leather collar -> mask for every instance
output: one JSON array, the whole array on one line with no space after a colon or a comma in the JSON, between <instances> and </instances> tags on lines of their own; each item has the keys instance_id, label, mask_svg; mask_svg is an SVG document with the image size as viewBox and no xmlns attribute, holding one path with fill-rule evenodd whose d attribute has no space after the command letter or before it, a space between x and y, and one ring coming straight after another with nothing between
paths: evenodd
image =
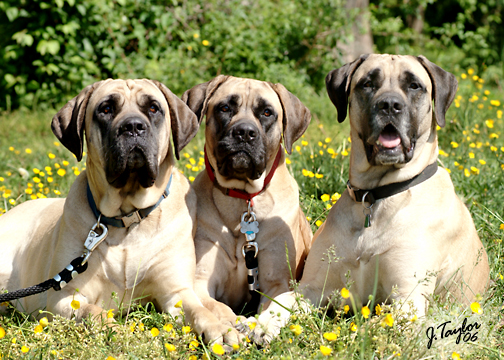
<instances>
[{"instance_id":1,"label":"leather collar","mask_svg":"<svg viewBox=\"0 0 504 360\"><path fill-rule=\"evenodd\" d=\"M436 173L438 166L436 161L426 167L421 173L410 179L402 182L394 183L368 190L364 190L352 187L349 179L347 183L347 188L350 195L355 202L365 202L372 205L378 200L389 197L407 190L412 187L419 184L433 176Z\"/></svg>"},{"instance_id":2,"label":"leather collar","mask_svg":"<svg viewBox=\"0 0 504 360\"><path fill-rule=\"evenodd\" d=\"M270 171L266 177L264 181L263 188L259 191L255 193L249 193L243 190L226 188L222 187L217 181L215 177L214 170L211 166L208 159L205 148L205 155L204 155L206 171L210 179L218 189L226 195L229 196L246 200L247 201L252 201L253 198L263 192L266 188L270 182L279 164L281 156L282 146L278 151L273 165Z\"/></svg>"},{"instance_id":3,"label":"leather collar","mask_svg":"<svg viewBox=\"0 0 504 360\"><path fill-rule=\"evenodd\" d=\"M145 218L154 210L158 207L162 200L169 196L169 190L172 180L173 174L171 174L169 181L162 195L155 205L153 205L144 209L136 210L129 214L122 217L115 217L111 218L109 217L101 216L100 221L101 223L112 226L121 228L122 226L127 228L133 224L138 223ZM97 219L98 219L101 214L97 208L94 200L88 182L87 187L87 194L88 202L93 212Z\"/></svg>"}]
</instances>

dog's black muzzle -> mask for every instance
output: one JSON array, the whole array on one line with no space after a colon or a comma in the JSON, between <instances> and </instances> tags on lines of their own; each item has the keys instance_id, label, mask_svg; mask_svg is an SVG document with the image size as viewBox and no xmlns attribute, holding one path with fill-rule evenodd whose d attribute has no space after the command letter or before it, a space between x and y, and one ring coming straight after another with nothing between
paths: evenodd
<instances>
[{"instance_id":1,"label":"dog's black muzzle","mask_svg":"<svg viewBox=\"0 0 504 360\"><path fill-rule=\"evenodd\" d=\"M131 175L136 176L138 181L142 187L146 188L153 185L158 175L158 166L157 161L158 147L158 143L153 133L153 129L150 123L145 119L139 116L130 116L117 123L116 127L111 130L109 138L110 144L110 150L106 152L107 168L107 180L113 187L120 188L125 186Z\"/></svg>"},{"instance_id":2,"label":"dog's black muzzle","mask_svg":"<svg viewBox=\"0 0 504 360\"><path fill-rule=\"evenodd\" d=\"M253 121L241 120L232 125L225 133L217 145L216 153L217 167L220 174L225 177L230 179L247 180L254 180L259 178L265 170L266 164L266 147L264 143L264 138L259 129Z\"/></svg>"}]
</instances>

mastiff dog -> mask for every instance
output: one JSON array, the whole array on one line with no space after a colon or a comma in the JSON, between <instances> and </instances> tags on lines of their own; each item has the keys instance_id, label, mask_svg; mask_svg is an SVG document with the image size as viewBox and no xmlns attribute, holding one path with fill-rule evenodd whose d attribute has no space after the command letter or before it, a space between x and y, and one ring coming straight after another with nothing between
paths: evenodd
<instances>
[{"instance_id":1,"label":"mastiff dog","mask_svg":"<svg viewBox=\"0 0 504 360\"><path fill-rule=\"evenodd\" d=\"M457 196L448 172L437 165L438 147L436 126L445 127L445 115L456 93L457 82L454 76L423 57L372 54L363 56L329 73L326 79L327 91L337 110L339 122L343 122L349 112L351 144L349 178L347 188L340 199L332 208L325 222L316 232L299 287L300 293L315 306L326 306L334 292L348 285L359 309L376 290L374 302L395 301L406 312L415 311L418 316L424 316L431 294L466 303L485 290L489 275L487 255L477 233L468 209ZM259 341L269 341L287 321L290 313L276 303L271 312L263 313L253 335ZM294 293L285 293L275 299L288 309L299 306ZM334 252L334 259L328 261L327 254Z\"/></svg>"},{"instance_id":2,"label":"mastiff dog","mask_svg":"<svg viewBox=\"0 0 504 360\"><path fill-rule=\"evenodd\" d=\"M289 290L291 280L300 278L306 256L311 245L312 235L309 225L299 205L298 185L287 169L285 161L285 151L290 154L294 142L303 134L310 122L311 115L308 109L282 85L255 80L221 75L210 81L196 86L185 92L182 98L201 120L206 115L205 144L206 170L200 173L192 184L198 199L196 236L195 241L197 263L195 289L203 304L209 309L226 325L235 325L237 313L256 313L260 307L267 309L269 302L268 297L260 296L259 292L273 297ZM286 149L282 148L282 134Z\"/></svg>"},{"instance_id":3,"label":"mastiff dog","mask_svg":"<svg viewBox=\"0 0 504 360\"><path fill-rule=\"evenodd\" d=\"M78 321L90 317L106 319L106 309L118 309L118 304L111 297L112 291L127 304L139 297L142 303L152 302L159 310L180 317L180 309L174 306L181 300L184 311L195 331L211 340L215 339L232 343L238 341L239 332L223 325L198 299L193 289L194 274L196 265L193 238L196 228L196 196L188 181L174 166L176 157L198 130L198 122L193 112L163 84L149 80L113 80L109 79L89 85L77 96L68 102L52 119L52 128L55 135L80 161L83 156L84 140L87 146L86 170L79 175L72 186L66 199L43 199L25 202L9 211L0 218L0 288L11 291L37 284L53 276L57 285L46 292L12 301L18 309L30 313L40 309L69 318L75 315ZM172 135L174 151L169 143Z\"/></svg>"}]
</instances>

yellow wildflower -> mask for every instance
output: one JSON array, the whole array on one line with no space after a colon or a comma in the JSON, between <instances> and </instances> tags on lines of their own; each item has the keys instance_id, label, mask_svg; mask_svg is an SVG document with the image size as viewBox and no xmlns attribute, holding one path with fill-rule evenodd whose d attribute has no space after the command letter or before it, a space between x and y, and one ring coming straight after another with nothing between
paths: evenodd
<instances>
[{"instance_id":1,"label":"yellow wildflower","mask_svg":"<svg viewBox=\"0 0 504 360\"><path fill-rule=\"evenodd\" d=\"M235 351L239 350L240 346L239 344L233 344L232 347L234 351Z\"/></svg>"},{"instance_id":2,"label":"yellow wildflower","mask_svg":"<svg viewBox=\"0 0 504 360\"><path fill-rule=\"evenodd\" d=\"M468 78L467 77L467 76L464 72L462 75L461 73L461 78L464 79Z\"/></svg>"},{"instance_id":3,"label":"yellow wildflower","mask_svg":"<svg viewBox=\"0 0 504 360\"><path fill-rule=\"evenodd\" d=\"M491 100L490 103L492 106L496 106L496 107L501 105L500 101L498 100Z\"/></svg>"},{"instance_id":4,"label":"yellow wildflower","mask_svg":"<svg viewBox=\"0 0 504 360\"><path fill-rule=\"evenodd\" d=\"M168 332L172 331L173 327L173 325L168 323L169 324L165 324L163 327L163 329L167 332Z\"/></svg>"},{"instance_id":5,"label":"yellow wildflower","mask_svg":"<svg viewBox=\"0 0 504 360\"><path fill-rule=\"evenodd\" d=\"M47 317L44 317L39 320L39 324L43 327L47 327L49 323Z\"/></svg>"},{"instance_id":6,"label":"yellow wildflower","mask_svg":"<svg viewBox=\"0 0 504 360\"><path fill-rule=\"evenodd\" d=\"M377 304L375 308L376 314L379 316L381 314L382 310L381 306L379 305L381 304Z\"/></svg>"},{"instance_id":7,"label":"yellow wildflower","mask_svg":"<svg viewBox=\"0 0 504 360\"><path fill-rule=\"evenodd\" d=\"M322 355L327 356L331 355L332 351L332 349L323 345L320 346L320 350L322 354Z\"/></svg>"},{"instance_id":8,"label":"yellow wildflower","mask_svg":"<svg viewBox=\"0 0 504 360\"><path fill-rule=\"evenodd\" d=\"M198 39L199 38L199 34L198 33L194 33L193 36L194 39Z\"/></svg>"},{"instance_id":9,"label":"yellow wildflower","mask_svg":"<svg viewBox=\"0 0 504 360\"><path fill-rule=\"evenodd\" d=\"M175 346L171 344L165 343L165 348L170 352L172 352L176 350L176 347Z\"/></svg>"},{"instance_id":10,"label":"yellow wildflower","mask_svg":"<svg viewBox=\"0 0 504 360\"><path fill-rule=\"evenodd\" d=\"M222 345L215 343L212 347L212 352L213 352L218 355L222 355L226 352L225 351Z\"/></svg>"},{"instance_id":11,"label":"yellow wildflower","mask_svg":"<svg viewBox=\"0 0 504 360\"><path fill-rule=\"evenodd\" d=\"M335 333L331 332L327 332L323 334L323 336L326 340L331 341L335 341L337 339L338 335Z\"/></svg>"},{"instance_id":12,"label":"yellow wildflower","mask_svg":"<svg viewBox=\"0 0 504 360\"><path fill-rule=\"evenodd\" d=\"M471 309L473 313L480 314L484 313L479 303L477 302L473 302L470 306Z\"/></svg>"},{"instance_id":13,"label":"yellow wildflower","mask_svg":"<svg viewBox=\"0 0 504 360\"><path fill-rule=\"evenodd\" d=\"M189 333L191 330L190 326L183 326L182 328L182 332L185 334Z\"/></svg>"},{"instance_id":14,"label":"yellow wildflower","mask_svg":"<svg viewBox=\"0 0 504 360\"><path fill-rule=\"evenodd\" d=\"M316 175L315 173L315 178L320 179L324 177L324 175L322 174L317 173Z\"/></svg>"},{"instance_id":15,"label":"yellow wildflower","mask_svg":"<svg viewBox=\"0 0 504 360\"><path fill-rule=\"evenodd\" d=\"M470 175L470 171L466 168L464 168L464 175L467 177L471 176Z\"/></svg>"},{"instance_id":16,"label":"yellow wildflower","mask_svg":"<svg viewBox=\"0 0 504 360\"><path fill-rule=\"evenodd\" d=\"M473 152L470 152L468 155L470 159L474 159L475 155Z\"/></svg>"},{"instance_id":17,"label":"yellow wildflower","mask_svg":"<svg viewBox=\"0 0 504 360\"><path fill-rule=\"evenodd\" d=\"M37 334L43 331L43 329L42 325L38 324L40 325L35 326L34 331L35 334Z\"/></svg>"},{"instance_id":18,"label":"yellow wildflower","mask_svg":"<svg viewBox=\"0 0 504 360\"><path fill-rule=\"evenodd\" d=\"M479 159L479 163L482 165L485 165L486 163L486 161L482 159Z\"/></svg>"},{"instance_id":19,"label":"yellow wildflower","mask_svg":"<svg viewBox=\"0 0 504 360\"><path fill-rule=\"evenodd\" d=\"M347 150L345 148L341 153L342 156L348 156L349 154Z\"/></svg>"},{"instance_id":20,"label":"yellow wildflower","mask_svg":"<svg viewBox=\"0 0 504 360\"><path fill-rule=\"evenodd\" d=\"M31 154L32 152L32 150L28 148L26 148L25 151L27 154Z\"/></svg>"},{"instance_id":21,"label":"yellow wildflower","mask_svg":"<svg viewBox=\"0 0 504 360\"><path fill-rule=\"evenodd\" d=\"M453 352L451 358L454 360L461 360L461 359L460 355L456 352Z\"/></svg>"},{"instance_id":22,"label":"yellow wildflower","mask_svg":"<svg viewBox=\"0 0 504 360\"><path fill-rule=\"evenodd\" d=\"M382 326L387 326L392 327L394 323L394 319L392 315L391 314L387 314L383 320L382 322Z\"/></svg>"},{"instance_id":23,"label":"yellow wildflower","mask_svg":"<svg viewBox=\"0 0 504 360\"><path fill-rule=\"evenodd\" d=\"M152 336L155 337L159 335L159 329L158 329L155 327L153 327L150 331Z\"/></svg>"},{"instance_id":24,"label":"yellow wildflower","mask_svg":"<svg viewBox=\"0 0 504 360\"><path fill-rule=\"evenodd\" d=\"M69 164L69 162L65 160L62 161L63 166L68 166Z\"/></svg>"},{"instance_id":25,"label":"yellow wildflower","mask_svg":"<svg viewBox=\"0 0 504 360\"><path fill-rule=\"evenodd\" d=\"M315 223L317 227L319 227L324 223L320 220L317 220Z\"/></svg>"},{"instance_id":26,"label":"yellow wildflower","mask_svg":"<svg viewBox=\"0 0 504 360\"><path fill-rule=\"evenodd\" d=\"M191 349L195 349L199 346L199 342L195 340L192 340L189 345L190 350Z\"/></svg>"},{"instance_id":27,"label":"yellow wildflower","mask_svg":"<svg viewBox=\"0 0 504 360\"><path fill-rule=\"evenodd\" d=\"M345 305L343 309L344 309L344 313L347 314L349 311L349 305Z\"/></svg>"},{"instance_id":28,"label":"yellow wildflower","mask_svg":"<svg viewBox=\"0 0 504 360\"><path fill-rule=\"evenodd\" d=\"M341 289L341 295L344 299L348 299L350 297L350 293L349 290L344 287L344 288Z\"/></svg>"},{"instance_id":29,"label":"yellow wildflower","mask_svg":"<svg viewBox=\"0 0 504 360\"><path fill-rule=\"evenodd\" d=\"M325 202L330 200L330 195L328 194L324 194L321 196L321 200Z\"/></svg>"},{"instance_id":30,"label":"yellow wildflower","mask_svg":"<svg viewBox=\"0 0 504 360\"><path fill-rule=\"evenodd\" d=\"M174 306L177 308L182 308L182 300L179 300Z\"/></svg>"},{"instance_id":31,"label":"yellow wildflower","mask_svg":"<svg viewBox=\"0 0 504 360\"><path fill-rule=\"evenodd\" d=\"M209 41L207 40L203 40L202 43L203 46L209 46Z\"/></svg>"},{"instance_id":32,"label":"yellow wildflower","mask_svg":"<svg viewBox=\"0 0 504 360\"><path fill-rule=\"evenodd\" d=\"M357 331L358 327L357 326L353 321L350 325L350 330L354 332Z\"/></svg>"},{"instance_id":33,"label":"yellow wildflower","mask_svg":"<svg viewBox=\"0 0 504 360\"><path fill-rule=\"evenodd\" d=\"M25 353L29 352L30 349L28 347L24 346L21 347L21 352Z\"/></svg>"},{"instance_id":34,"label":"yellow wildflower","mask_svg":"<svg viewBox=\"0 0 504 360\"><path fill-rule=\"evenodd\" d=\"M473 174L478 175L480 173L479 169L473 166L471 166L471 171Z\"/></svg>"},{"instance_id":35,"label":"yellow wildflower","mask_svg":"<svg viewBox=\"0 0 504 360\"><path fill-rule=\"evenodd\" d=\"M456 142L452 141L451 144L453 148L456 148L460 145Z\"/></svg>"},{"instance_id":36,"label":"yellow wildflower","mask_svg":"<svg viewBox=\"0 0 504 360\"><path fill-rule=\"evenodd\" d=\"M70 305L73 310L78 310L80 307L80 302L77 300L72 300Z\"/></svg>"},{"instance_id":37,"label":"yellow wildflower","mask_svg":"<svg viewBox=\"0 0 504 360\"><path fill-rule=\"evenodd\" d=\"M368 306L364 306L363 308L362 306L361 312L364 318L367 319L369 317L370 313L370 308L369 310Z\"/></svg>"},{"instance_id":38,"label":"yellow wildflower","mask_svg":"<svg viewBox=\"0 0 504 360\"><path fill-rule=\"evenodd\" d=\"M288 328L297 336L299 336L303 331L302 327L300 325L296 324L294 325L292 325Z\"/></svg>"},{"instance_id":39,"label":"yellow wildflower","mask_svg":"<svg viewBox=\"0 0 504 360\"><path fill-rule=\"evenodd\" d=\"M61 177L62 177L66 174L66 170L65 170L61 168L59 170L58 168L57 174Z\"/></svg>"}]
</instances>

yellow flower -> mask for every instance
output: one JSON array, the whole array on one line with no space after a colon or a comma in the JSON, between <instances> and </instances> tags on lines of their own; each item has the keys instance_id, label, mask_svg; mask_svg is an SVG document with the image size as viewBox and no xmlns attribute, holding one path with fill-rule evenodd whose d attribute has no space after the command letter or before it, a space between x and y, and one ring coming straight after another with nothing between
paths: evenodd
<instances>
[{"instance_id":1,"label":"yellow flower","mask_svg":"<svg viewBox=\"0 0 504 360\"><path fill-rule=\"evenodd\" d=\"M222 345L215 343L212 347L212 352L213 352L218 355L222 355L226 352L225 351Z\"/></svg>"},{"instance_id":2,"label":"yellow flower","mask_svg":"<svg viewBox=\"0 0 504 360\"><path fill-rule=\"evenodd\" d=\"M39 324L43 327L47 327L49 323L47 317L44 317L39 320Z\"/></svg>"},{"instance_id":3,"label":"yellow flower","mask_svg":"<svg viewBox=\"0 0 504 360\"><path fill-rule=\"evenodd\" d=\"M321 200L324 202L329 201L330 199L330 195L326 194L324 194L321 196Z\"/></svg>"},{"instance_id":4,"label":"yellow flower","mask_svg":"<svg viewBox=\"0 0 504 360\"><path fill-rule=\"evenodd\" d=\"M332 351L332 349L323 345L320 346L320 350L322 354L322 355L327 356L331 355Z\"/></svg>"},{"instance_id":5,"label":"yellow flower","mask_svg":"<svg viewBox=\"0 0 504 360\"><path fill-rule=\"evenodd\" d=\"M362 306L361 312L364 318L366 319L368 318L370 313L370 308L369 310L368 306L364 306L363 308Z\"/></svg>"},{"instance_id":6,"label":"yellow flower","mask_svg":"<svg viewBox=\"0 0 504 360\"><path fill-rule=\"evenodd\" d=\"M54 159L56 157L55 154L51 153L49 153L48 156L50 159Z\"/></svg>"},{"instance_id":7,"label":"yellow flower","mask_svg":"<svg viewBox=\"0 0 504 360\"><path fill-rule=\"evenodd\" d=\"M335 193L331 196L331 200L334 204L335 203L341 198L341 194L340 194L336 192L337 193Z\"/></svg>"},{"instance_id":8,"label":"yellow flower","mask_svg":"<svg viewBox=\"0 0 504 360\"><path fill-rule=\"evenodd\" d=\"M491 133L489 136L490 139L495 139L499 138L499 135L495 133Z\"/></svg>"},{"instance_id":9,"label":"yellow flower","mask_svg":"<svg viewBox=\"0 0 504 360\"><path fill-rule=\"evenodd\" d=\"M184 326L182 327L182 331L185 335L186 334L190 332L191 332L191 330L190 326Z\"/></svg>"},{"instance_id":10,"label":"yellow flower","mask_svg":"<svg viewBox=\"0 0 504 360\"><path fill-rule=\"evenodd\" d=\"M159 335L159 330L155 327L153 327L150 331L152 336L155 337Z\"/></svg>"},{"instance_id":11,"label":"yellow flower","mask_svg":"<svg viewBox=\"0 0 504 360\"><path fill-rule=\"evenodd\" d=\"M285 161L287 165L290 165L292 163L290 159L288 158L286 158Z\"/></svg>"},{"instance_id":12,"label":"yellow flower","mask_svg":"<svg viewBox=\"0 0 504 360\"><path fill-rule=\"evenodd\" d=\"M464 174L467 178L468 177L470 176L470 172L466 167L464 170Z\"/></svg>"},{"instance_id":13,"label":"yellow flower","mask_svg":"<svg viewBox=\"0 0 504 360\"><path fill-rule=\"evenodd\" d=\"M450 155L441 149L439 149L439 155L447 157Z\"/></svg>"},{"instance_id":14,"label":"yellow flower","mask_svg":"<svg viewBox=\"0 0 504 360\"><path fill-rule=\"evenodd\" d=\"M490 149L492 152L495 152L499 149L497 147L493 146L491 146Z\"/></svg>"},{"instance_id":15,"label":"yellow flower","mask_svg":"<svg viewBox=\"0 0 504 360\"><path fill-rule=\"evenodd\" d=\"M392 315L388 313L382 321L382 325L383 327L386 326L392 327L394 323L394 319Z\"/></svg>"},{"instance_id":16,"label":"yellow flower","mask_svg":"<svg viewBox=\"0 0 504 360\"><path fill-rule=\"evenodd\" d=\"M254 330L257 324L254 322L248 322L247 324L250 329L250 330Z\"/></svg>"},{"instance_id":17,"label":"yellow flower","mask_svg":"<svg viewBox=\"0 0 504 360\"><path fill-rule=\"evenodd\" d=\"M192 340L189 345L190 350L191 349L195 349L199 346L199 342L195 340Z\"/></svg>"},{"instance_id":18,"label":"yellow flower","mask_svg":"<svg viewBox=\"0 0 504 360\"><path fill-rule=\"evenodd\" d=\"M169 324L165 324L163 327L163 329L167 332L168 332L172 331L173 327L173 325L168 323Z\"/></svg>"},{"instance_id":19,"label":"yellow flower","mask_svg":"<svg viewBox=\"0 0 504 360\"><path fill-rule=\"evenodd\" d=\"M73 310L78 310L80 307L80 302L77 300L72 300L70 305Z\"/></svg>"},{"instance_id":20,"label":"yellow flower","mask_svg":"<svg viewBox=\"0 0 504 360\"><path fill-rule=\"evenodd\" d=\"M331 341L335 341L337 339L338 335L332 332L327 332L323 334L323 336L326 340Z\"/></svg>"},{"instance_id":21,"label":"yellow flower","mask_svg":"<svg viewBox=\"0 0 504 360\"><path fill-rule=\"evenodd\" d=\"M113 311L114 311L113 309L109 309L107 312L107 318L113 318L114 316Z\"/></svg>"},{"instance_id":22,"label":"yellow flower","mask_svg":"<svg viewBox=\"0 0 504 360\"><path fill-rule=\"evenodd\" d=\"M500 119L502 118L503 112L502 110L498 110L497 113L497 118Z\"/></svg>"},{"instance_id":23,"label":"yellow flower","mask_svg":"<svg viewBox=\"0 0 504 360\"><path fill-rule=\"evenodd\" d=\"M452 359L455 360L461 360L460 356L457 352L453 352L452 355Z\"/></svg>"},{"instance_id":24,"label":"yellow flower","mask_svg":"<svg viewBox=\"0 0 504 360\"><path fill-rule=\"evenodd\" d=\"M344 288L342 288L341 291L341 295L344 299L348 299L350 297L350 293L348 289Z\"/></svg>"},{"instance_id":25,"label":"yellow flower","mask_svg":"<svg viewBox=\"0 0 504 360\"><path fill-rule=\"evenodd\" d=\"M317 227L319 227L324 223L320 220L317 220L315 223Z\"/></svg>"},{"instance_id":26,"label":"yellow flower","mask_svg":"<svg viewBox=\"0 0 504 360\"><path fill-rule=\"evenodd\" d=\"M235 351L239 350L240 346L239 344L233 344L232 347L234 351Z\"/></svg>"},{"instance_id":27,"label":"yellow flower","mask_svg":"<svg viewBox=\"0 0 504 360\"><path fill-rule=\"evenodd\" d=\"M342 156L348 156L349 154L347 150L345 148L341 153Z\"/></svg>"},{"instance_id":28,"label":"yellow flower","mask_svg":"<svg viewBox=\"0 0 504 360\"><path fill-rule=\"evenodd\" d=\"M485 165L486 163L486 161L482 159L479 159L479 163L482 165Z\"/></svg>"},{"instance_id":29,"label":"yellow flower","mask_svg":"<svg viewBox=\"0 0 504 360\"><path fill-rule=\"evenodd\" d=\"M453 148L457 148L459 145L457 142L453 141L449 144L451 144Z\"/></svg>"},{"instance_id":30,"label":"yellow flower","mask_svg":"<svg viewBox=\"0 0 504 360\"><path fill-rule=\"evenodd\" d=\"M68 166L69 164L69 162L65 160L62 161L63 166Z\"/></svg>"},{"instance_id":31,"label":"yellow flower","mask_svg":"<svg viewBox=\"0 0 504 360\"><path fill-rule=\"evenodd\" d=\"M471 309L473 313L480 314L484 313L479 303L477 302L473 302L470 306Z\"/></svg>"},{"instance_id":32,"label":"yellow flower","mask_svg":"<svg viewBox=\"0 0 504 360\"><path fill-rule=\"evenodd\" d=\"M462 75L461 73L461 78L464 79L468 78L467 77L467 76L464 72Z\"/></svg>"},{"instance_id":33,"label":"yellow flower","mask_svg":"<svg viewBox=\"0 0 504 360\"><path fill-rule=\"evenodd\" d=\"M377 304L375 308L376 314L379 316L381 314L382 310L381 306L379 305L381 304Z\"/></svg>"},{"instance_id":34,"label":"yellow flower","mask_svg":"<svg viewBox=\"0 0 504 360\"><path fill-rule=\"evenodd\" d=\"M326 137L324 141L327 143L331 142L333 140L329 137Z\"/></svg>"},{"instance_id":35,"label":"yellow flower","mask_svg":"<svg viewBox=\"0 0 504 360\"><path fill-rule=\"evenodd\" d=\"M499 228L501 229L499 230L504 230L504 223L501 223Z\"/></svg>"},{"instance_id":36,"label":"yellow flower","mask_svg":"<svg viewBox=\"0 0 504 360\"><path fill-rule=\"evenodd\" d=\"M194 39L198 39L199 38L199 34L198 33L194 33L193 36Z\"/></svg>"},{"instance_id":37,"label":"yellow flower","mask_svg":"<svg viewBox=\"0 0 504 360\"><path fill-rule=\"evenodd\" d=\"M467 72L469 75L473 75L474 73L474 69L470 68L467 70Z\"/></svg>"},{"instance_id":38,"label":"yellow flower","mask_svg":"<svg viewBox=\"0 0 504 360\"><path fill-rule=\"evenodd\" d=\"M347 314L348 313L350 308L349 309L349 305L345 305L343 309L344 309L344 313Z\"/></svg>"},{"instance_id":39,"label":"yellow flower","mask_svg":"<svg viewBox=\"0 0 504 360\"><path fill-rule=\"evenodd\" d=\"M116 360L114 357L110 356L109 356L105 359L108 360Z\"/></svg>"},{"instance_id":40,"label":"yellow flower","mask_svg":"<svg viewBox=\"0 0 504 360\"><path fill-rule=\"evenodd\" d=\"M501 104L499 100L491 100L490 103L492 106L500 106L500 104Z\"/></svg>"},{"instance_id":41,"label":"yellow flower","mask_svg":"<svg viewBox=\"0 0 504 360\"><path fill-rule=\"evenodd\" d=\"M189 178L188 178L190 182L192 182L196 179L195 178L194 176L189 176Z\"/></svg>"},{"instance_id":42,"label":"yellow flower","mask_svg":"<svg viewBox=\"0 0 504 360\"><path fill-rule=\"evenodd\" d=\"M29 352L30 349L28 347L24 346L22 346L21 351L21 352L25 353Z\"/></svg>"},{"instance_id":43,"label":"yellow flower","mask_svg":"<svg viewBox=\"0 0 504 360\"><path fill-rule=\"evenodd\" d=\"M297 146L296 144L295 149L297 152L301 152L301 148L298 144Z\"/></svg>"},{"instance_id":44,"label":"yellow flower","mask_svg":"<svg viewBox=\"0 0 504 360\"><path fill-rule=\"evenodd\" d=\"M66 174L66 170L65 170L61 168L59 168L57 172L58 175L62 177Z\"/></svg>"},{"instance_id":45,"label":"yellow flower","mask_svg":"<svg viewBox=\"0 0 504 360\"><path fill-rule=\"evenodd\" d=\"M358 329L356 324L353 322L350 324L350 330L354 332L358 330L356 329Z\"/></svg>"},{"instance_id":46,"label":"yellow flower","mask_svg":"<svg viewBox=\"0 0 504 360\"><path fill-rule=\"evenodd\" d=\"M32 152L32 150L28 148L26 148L25 151L27 154L31 154Z\"/></svg>"},{"instance_id":47,"label":"yellow flower","mask_svg":"<svg viewBox=\"0 0 504 360\"><path fill-rule=\"evenodd\" d=\"M80 171L76 169L74 171L74 175L77 176L81 175L80 174Z\"/></svg>"},{"instance_id":48,"label":"yellow flower","mask_svg":"<svg viewBox=\"0 0 504 360\"><path fill-rule=\"evenodd\" d=\"M306 147L308 145L308 141L302 140L301 142L302 146Z\"/></svg>"},{"instance_id":49,"label":"yellow flower","mask_svg":"<svg viewBox=\"0 0 504 360\"><path fill-rule=\"evenodd\" d=\"M177 308L182 308L182 300L179 300L174 306Z\"/></svg>"},{"instance_id":50,"label":"yellow flower","mask_svg":"<svg viewBox=\"0 0 504 360\"><path fill-rule=\"evenodd\" d=\"M12 205L15 205L16 203L17 202L13 199L9 199L9 203Z\"/></svg>"},{"instance_id":51,"label":"yellow flower","mask_svg":"<svg viewBox=\"0 0 504 360\"><path fill-rule=\"evenodd\" d=\"M9 151L14 151L15 150L14 147L10 146L9 149Z\"/></svg>"},{"instance_id":52,"label":"yellow flower","mask_svg":"<svg viewBox=\"0 0 504 360\"><path fill-rule=\"evenodd\" d=\"M299 336L303 331L302 327L300 325L296 324L297 325L292 325L288 328L297 336Z\"/></svg>"},{"instance_id":53,"label":"yellow flower","mask_svg":"<svg viewBox=\"0 0 504 360\"><path fill-rule=\"evenodd\" d=\"M470 152L468 155L470 159L474 159L475 155L473 152Z\"/></svg>"},{"instance_id":54,"label":"yellow flower","mask_svg":"<svg viewBox=\"0 0 504 360\"><path fill-rule=\"evenodd\" d=\"M35 326L34 331L35 334L37 334L43 331L43 326L39 324L40 325Z\"/></svg>"},{"instance_id":55,"label":"yellow flower","mask_svg":"<svg viewBox=\"0 0 504 360\"><path fill-rule=\"evenodd\" d=\"M473 166L471 168L471 172L476 175L478 175L480 173L479 169Z\"/></svg>"},{"instance_id":56,"label":"yellow flower","mask_svg":"<svg viewBox=\"0 0 504 360\"><path fill-rule=\"evenodd\" d=\"M164 343L166 349L170 352L172 352L176 350L176 347L172 344L165 343L165 345Z\"/></svg>"},{"instance_id":57,"label":"yellow flower","mask_svg":"<svg viewBox=\"0 0 504 360\"><path fill-rule=\"evenodd\" d=\"M415 322L418 318L416 314L410 319L411 322Z\"/></svg>"},{"instance_id":58,"label":"yellow flower","mask_svg":"<svg viewBox=\"0 0 504 360\"><path fill-rule=\"evenodd\" d=\"M315 178L320 179L324 177L324 175L322 174L317 174L319 173L315 174Z\"/></svg>"},{"instance_id":59,"label":"yellow flower","mask_svg":"<svg viewBox=\"0 0 504 360\"><path fill-rule=\"evenodd\" d=\"M207 40L203 40L202 43L203 46L208 46L209 45L209 41Z\"/></svg>"},{"instance_id":60,"label":"yellow flower","mask_svg":"<svg viewBox=\"0 0 504 360\"><path fill-rule=\"evenodd\" d=\"M486 126L489 128L493 128L494 126L494 121L490 119L489 119L485 121Z\"/></svg>"},{"instance_id":61,"label":"yellow flower","mask_svg":"<svg viewBox=\"0 0 504 360\"><path fill-rule=\"evenodd\" d=\"M41 180L39 180L41 179L37 177L33 177L32 179L34 183L40 183Z\"/></svg>"}]
</instances>

